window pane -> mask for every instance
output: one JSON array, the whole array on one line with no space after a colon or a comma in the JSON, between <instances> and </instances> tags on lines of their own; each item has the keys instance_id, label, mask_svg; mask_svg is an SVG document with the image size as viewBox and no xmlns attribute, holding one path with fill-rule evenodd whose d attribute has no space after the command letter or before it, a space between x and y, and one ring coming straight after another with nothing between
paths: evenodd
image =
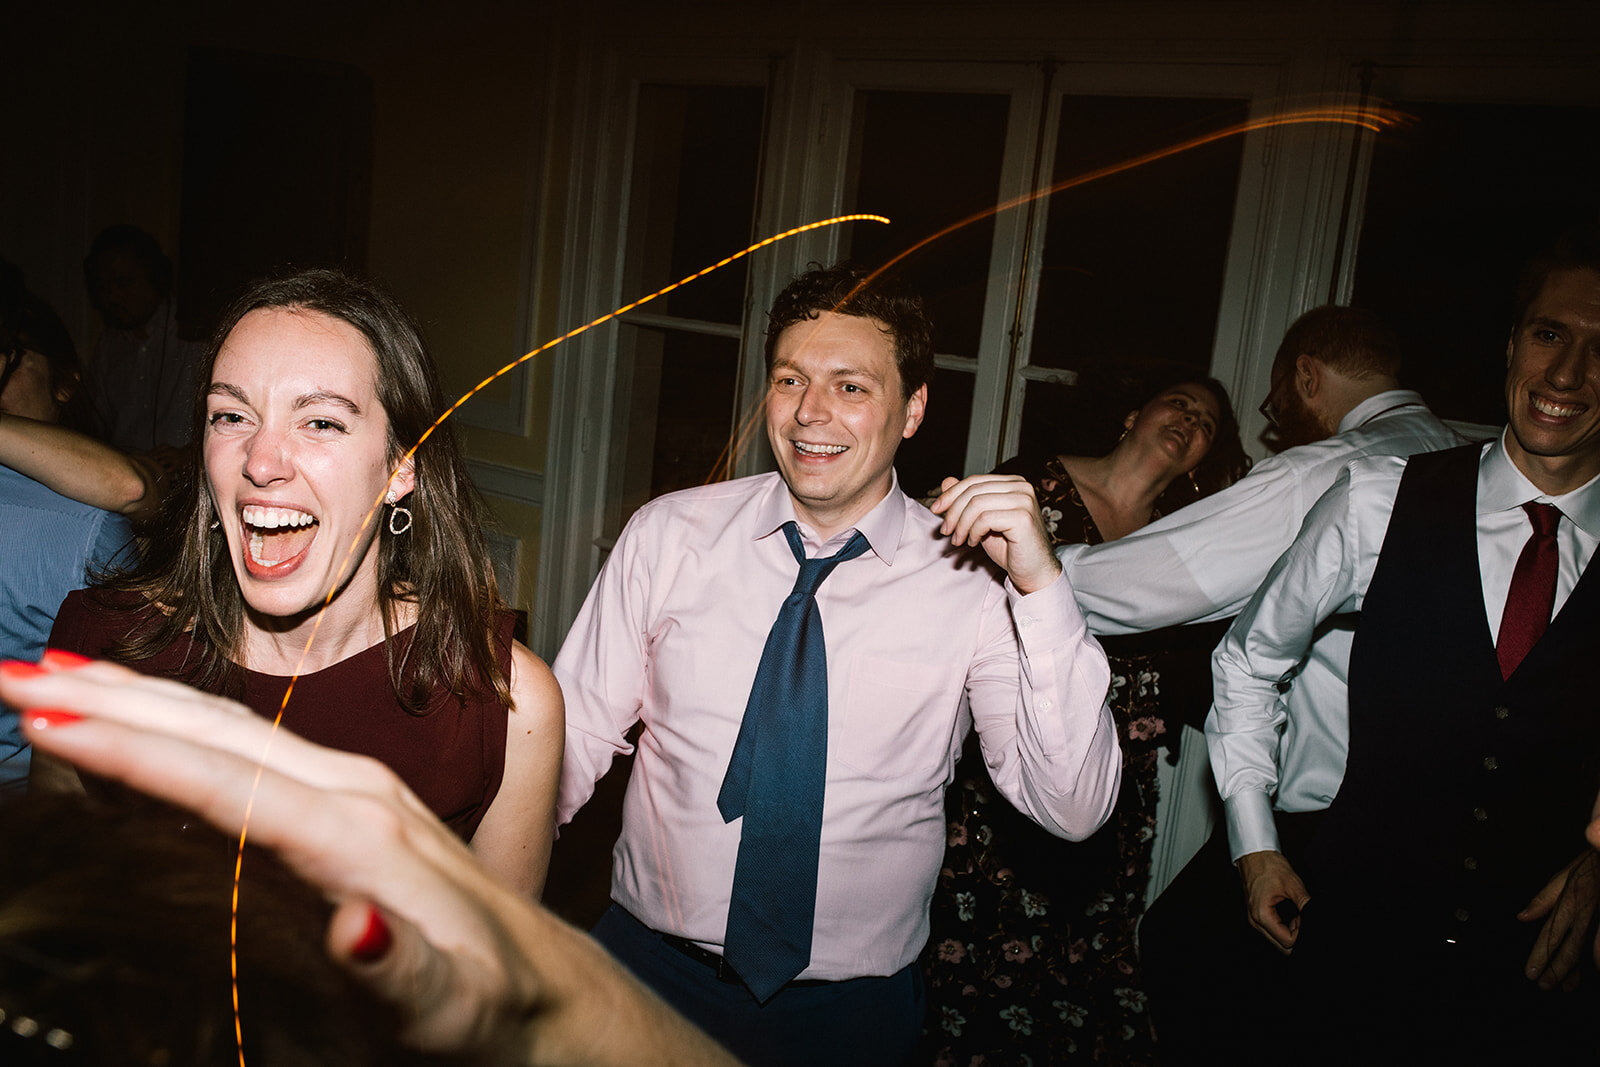
<instances>
[{"instance_id":1,"label":"window pane","mask_svg":"<svg viewBox=\"0 0 1600 1067\"><path fill-rule=\"evenodd\" d=\"M639 90L638 128L630 220L629 296L643 295L689 275L746 247L750 243L760 154L764 90L760 87L727 87L642 85ZM651 312L733 324L741 322L749 260L742 259L648 305Z\"/></svg>"},{"instance_id":2,"label":"window pane","mask_svg":"<svg viewBox=\"0 0 1600 1067\"><path fill-rule=\"evenodd\" d=\"M1562 229L1595 216L1595 182L1600 170L1600 108L1396 103L1395 107L1418 118L1417 125L1379 137L1373 159L1354 283L1354 301L1379 313L1399 332L1406 351L1406 382L1422 392L1441 416L1491 424L1504 422L1505 343L1511 329L1512 289L1523 261Z\"/></svg>"},{"instance_id":3,"label":"window pane","mask_svg":"<svg viewBox=\"0 0 1600 1067\"><path fill-rule=\"evenodd\" d=\"M708 482L732 431L739 348L738 340L664 330L659 385L655 408L655 426L650 497Z\"/></svg>"},{"instance_id":4,"label":"window pane","mask_svg":"<svg viewBox=\"0 0 1600 1067\"><path fill-rule=\"evenodd\" d=\"M915 499L938 489L944 476L962 476L973 400L973 376L966 372L942 368L937 370L929 386L929 400L924 421L916 434L902 443L897 453L895 465L902 490Z\"/></svg>"},{"instance_id":5,"label":"window pane","mask_svg":"<svg viewBox=\"0 0 1600 1067\"><path fill-rule=\"evenodd\" d=\"M848 212L870 212L890 217L891 225L865 222L851 224L841 238L844 254L874 269L940 230L997 203L1009 101L1003 94L864 91L857 94L850 161L844 200ZM922 294L933 320L936 351L970 357L977 355L994 227L993 218L985 218L941 238L903 260L893 269Z\"/></svg>"},{"instance_id":6,"label":"window pane","mask_svg":"<svg viewBox=\"0 0 1600 1067\"><path fill-rule=\"evenodd\" d=\"M1100 361L1130 357L1163 358L1206 368L1210 365L1240 167L1243 138L1231 137L1056 193L1050 203L1030 361L1035 366L1080 369ZM1063 99L1052 183L1056 183L1244 121L1248 105L1242 100L1069 96Z\"/></svg>"},{"instance_id":7,"label":"window pane","mask_svg":"<svg viewBox=\"0 0 1600 1067\"><path fill-rule=\"evenodd\" d=\"M1018 451L1022 454L1047 453L1102 457L1114 447L1124 431L1124 418L1145 397L1145 365L1135 361L1117 364L1118 371L1087 374L1083 380L1073 385L1036 381L1026 383Z\"/></svg>"}]
</instances>

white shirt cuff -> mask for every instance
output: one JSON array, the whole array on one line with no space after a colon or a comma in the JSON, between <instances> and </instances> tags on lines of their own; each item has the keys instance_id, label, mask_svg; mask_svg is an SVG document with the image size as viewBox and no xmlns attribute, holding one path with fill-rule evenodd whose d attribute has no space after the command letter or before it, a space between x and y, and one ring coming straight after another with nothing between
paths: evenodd
<instances>
[{"instance_id":1,"label":"white shirt cuff","mask_svg":"<svg viewBox=\"0 0 1600 1067\"><path fill-rule=\"evenodd\" d=\"M1231 859L1236 862L1244 854L1262 851L1281 851L1270 799L1265 792L1247 789L1224 800Z\"/></svg>"}]
</instances>

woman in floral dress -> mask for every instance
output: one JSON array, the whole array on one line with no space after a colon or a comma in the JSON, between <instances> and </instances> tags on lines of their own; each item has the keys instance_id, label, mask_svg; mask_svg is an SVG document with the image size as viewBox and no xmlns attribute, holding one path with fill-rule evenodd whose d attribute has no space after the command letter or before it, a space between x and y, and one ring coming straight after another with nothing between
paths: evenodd
<instances>
[{"instance_id":1,"label":"woman in floral dress","mask_svg":"<svg viewBox=\"0 0 1600 1067\"><path fill-rule=\"evenodd\" d=\"M929 994L928 1054L938 1064L1154 1063L1156 1047L1142 992L1133 932L1144 907L1154 841L1157 757L1162 746L1173 748L1185 717L1198 724L1210 702L1209 656L1226 623L1103 640L1113 673L1109 699L1124 757L1121 793L1108 823L1086 842L1072 843L1051 836L1011 807L992 786L978 745L971 737L947 799L948 847L932 907L932 933L924 958ZM1027 477L1037 489L1043 520L1055 543L1100 543L1126 535L1166 512L1229 484L1249 468L1223 386L1188 369L1164 368L1147 375L1142 404L1127 412L1115 447L1099 458L1047 452L1016 457L998 470Z\"/></svg>"}]
</instances>

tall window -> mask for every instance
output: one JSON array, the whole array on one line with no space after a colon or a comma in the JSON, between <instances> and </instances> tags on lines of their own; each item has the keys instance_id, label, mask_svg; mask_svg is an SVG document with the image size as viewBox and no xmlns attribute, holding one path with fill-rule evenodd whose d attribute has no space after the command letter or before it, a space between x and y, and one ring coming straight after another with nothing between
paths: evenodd
<instances>
[{"instance_id":1,"label":"tall window","mask_svg":"<svg viewBox=\"0 0 1600 1067\"><path fill-rule=\"evenodd\" d=\"M742 321L747 298L749 263L740 261L669 293L624 318L619 337L615 423L624 429L622 447L613 450L613 475L621 487L606 525L612 537L635 508L654 496L706 482L716 470L737 424L736 399L741 368ZM638 88L624 291L641 296L685 277L745 246L750 239L760 157L764 98L762 87L646 84Z\"/></svg>"},{"instance_id":2,"label":"tall window","mask_svg":"<svg viewBox=\"0 0 1600 1067\"><path fill-rule=\"evenodd\" d=\"M904 255L918 244L995 205L999 195L1009 102L1003 94L869 90L856 93L845 200L846 210L879 213L892 219L891 225L859 225L848 231L841 247L847 256L874 270L903 255L891 270L922 295L933 321L938 367L923 427L899 450L896 463L903 489L915 497L937 487L942 476L961 473L965 462L995 225L993 217L981 217Z\"/></svg>"}]
</instances>

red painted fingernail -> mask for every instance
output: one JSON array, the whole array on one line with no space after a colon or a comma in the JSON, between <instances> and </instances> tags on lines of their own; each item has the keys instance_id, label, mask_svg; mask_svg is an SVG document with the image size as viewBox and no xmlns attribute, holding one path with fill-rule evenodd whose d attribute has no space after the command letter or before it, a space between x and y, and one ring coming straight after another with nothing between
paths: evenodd
<instances>
[{"instance_id":1,"label":"red painted fingernail","mask_svg":"<svg viewBox=\"0 0 1600 1067\"><path fill-rule=\"evenodd\" d=\"M82 716L74 712L62 709L42 708L26 709L25 714L33 728L37 730L49 729L73 724L82 721Z\"/></svg>"},{"instance_id":2,"label":"red painted fingernail","mask_svg":"<svg viewBox=\"0 0 1600 1067\"><path fill-rule=\"evenodd\" d=\"M7 660L0 663L0 673L11 678L31 678L48 672L37 664L18 660Z\"/></svg>"},{"instance_id":3,"label":"red painted fingernail","mask_svg":"<svg viewBox=\"0 0 1600 1067\"><path fill-rule=\"evenodd\" d=\"M391 948L393 940L389 926L376 906L369 906L369 915L367 927L360 938L350 949L350 955L360 963L373 963L382 958Z\"/></svg>"},{"instance_id":4,"label":"red painted fingernail","mask_svg":"<svg viewBox=\"0 0 1600 1067\"><path fill-rule=\"evenodd\" d=\"M82 666L92 662L91 658L71 651L55 649L47 649L41 658L41 663L57 669L70 669Z\"/></svg>"}]
</instances>

